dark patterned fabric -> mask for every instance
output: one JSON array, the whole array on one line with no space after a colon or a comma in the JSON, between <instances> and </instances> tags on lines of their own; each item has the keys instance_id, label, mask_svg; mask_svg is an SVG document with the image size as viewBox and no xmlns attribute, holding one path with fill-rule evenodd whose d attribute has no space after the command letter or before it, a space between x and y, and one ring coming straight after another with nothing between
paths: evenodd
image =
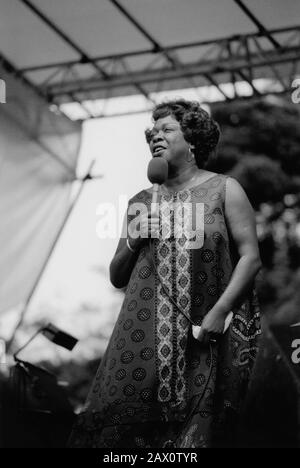
<instances>
[{"instance_id":1,"label":"dark patterned fabric","mask_svg":"<svg viewBox=\"0 0 300 468\"><path fill-rule=\"evenodd\" d=\"M226 176L218 174L194 187L180 191L172 195L166 194L161 195L161 229L169 234L153 240L142 248L128 284L124 301L105 353L92 386L83 411L78 417L70 439L70 447L173 447L184 448L209 447L224 443L234 435L234 431L258 348L258 337L260 333L259 308L254 286L242 303L233 309L234 317L228 330L216 344L204 347L192 336L192 324L201 325L203 318L214 305L228 284L238 257L226 226L224 215ZM176 237L174 220L181 209L181 204L187 202L203 212L204 228L195 231L195 239L199 248L191 248L186 233ZM144 202L150 208L151 192L142 191L130 200L130 204L134 202ZM167 222L166 214L168 210L170 215Z\"/></svg>"}]
</instances>

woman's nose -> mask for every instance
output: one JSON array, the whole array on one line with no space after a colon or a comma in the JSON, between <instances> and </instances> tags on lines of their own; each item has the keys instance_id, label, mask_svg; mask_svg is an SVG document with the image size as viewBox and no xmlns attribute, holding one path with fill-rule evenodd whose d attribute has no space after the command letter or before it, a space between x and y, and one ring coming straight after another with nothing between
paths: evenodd
<instances>
[{"instance_id":1,"label":"woman's nose","mask_svg":"<svg viewBox=\"0 0 300 468\"><path fill-rule=\"evenodd\" d=\"M159 130L153 137L152 142L153 140L153 144L154 143L163 139L162 134Z\"/></svg>"}]
</instances>

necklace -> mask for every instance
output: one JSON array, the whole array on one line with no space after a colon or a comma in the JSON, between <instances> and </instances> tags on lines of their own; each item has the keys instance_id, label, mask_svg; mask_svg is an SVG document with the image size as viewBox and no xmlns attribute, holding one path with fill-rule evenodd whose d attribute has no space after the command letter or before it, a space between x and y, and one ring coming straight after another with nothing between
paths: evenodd
<instances>
[{"instance_id":1,"label":"necklace","mask_svg":"<svg viewBox=\"0 0 300 468\"><path fill-rule=\"evenodd\" d=\"M198 174L198 172L196 172L192 178L188 180L183 183L179 184L176 188L175 190L174 188L170 189L168 188L163 184L160 186L168 193L175 193L185 188L189 188L193 182L196 178ZM187 187L184 186L187 185Z\"/></svg>"}]
</instances>

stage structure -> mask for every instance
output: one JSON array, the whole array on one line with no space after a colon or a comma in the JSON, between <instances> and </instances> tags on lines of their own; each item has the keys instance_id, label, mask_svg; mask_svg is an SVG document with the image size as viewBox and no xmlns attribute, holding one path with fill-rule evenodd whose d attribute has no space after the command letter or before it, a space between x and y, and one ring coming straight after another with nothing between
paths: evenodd
<instances>
[{"instance_id":1,"label":"stage structure","mask_svg":"<svg viewBox=\"0 0 300 468\"><path fill-rule=\"evenodd\" d=\"M291 93L293 81L299 71L300 47L300 3L296 0L221 0L112 0L77 2L66 0L58 2L48 2L41 0L14 0L1 7L8 21L0 33L0 48L18 76L25 78L49 104L63 110L68 109L63 104L74 103L77 107L77 114L82 119L110 116L105 104L110 98L137 94L144 97L144 110L150 109L156 93L167 90L210 86L217 90L217 100L233 100L242 98L237 83L242 82L248 85L248 97L266 95L270 93L283 94ZM17 37L21 17L24 34L20 34L19 54L14 49L19 42L15 39L15 46L8 42L7 37ZM32 45L32 50L26 51L28 45ZM128 109L117 114L132 112Z\"/></svg>"}]
</instances>

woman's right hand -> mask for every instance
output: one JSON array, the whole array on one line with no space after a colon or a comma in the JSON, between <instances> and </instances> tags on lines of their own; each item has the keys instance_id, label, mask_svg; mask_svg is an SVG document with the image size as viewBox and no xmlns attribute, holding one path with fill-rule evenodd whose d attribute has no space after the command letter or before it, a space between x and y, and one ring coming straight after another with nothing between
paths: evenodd
<instances>
[{"instance_id":1,"label":"woman's right hand","mask_svg":"<svg viewBox=\"0 0 300 468\"><path fill-rule=\"evenodd\" d=\"M155 212L152 214L154 215L141 213L139 220L140 221L138 226L134 233L129 232L128 237L129 243L133 250L139 250L143 243L147 242L151 238L159 238L159 215Z\"/></svg>"}]
</instances>

